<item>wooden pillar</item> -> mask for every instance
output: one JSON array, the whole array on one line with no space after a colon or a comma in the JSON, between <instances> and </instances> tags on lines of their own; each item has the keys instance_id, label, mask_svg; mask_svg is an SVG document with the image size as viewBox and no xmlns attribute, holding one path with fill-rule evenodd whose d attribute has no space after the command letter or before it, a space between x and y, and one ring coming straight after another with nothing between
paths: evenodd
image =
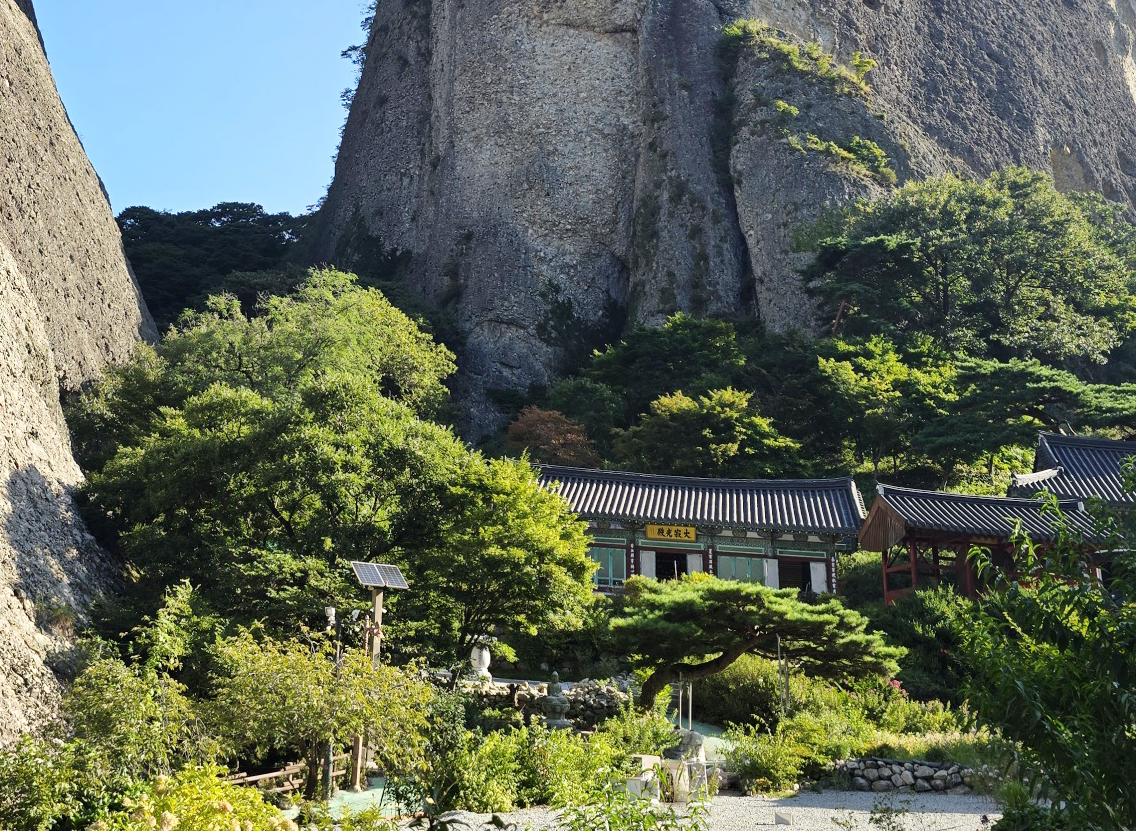
<instances>
[{"instance_id":1,"label":"wooden pillar","mask_svg":"<svg viewBox=\"0 0 1136 831\"><path fill-rule=\"evenodd\" d=\"M911 591L918 590L918 549L917 544L913 539L909 543L909 556L910 560L909 565L911 577Z\"/></svg>"},{"instance_id":2,"label":"wooden pillar","mask_svg":"<svg viewBox=\"0 0 1136 831\"><path fill-rule=\"evenodd\" d=\"M887 549L881 552L882 562L883 593L885 605L893 605L890 598L889 575L888 571L889 567L889 557Z\"/></svg>"}]
</instances>

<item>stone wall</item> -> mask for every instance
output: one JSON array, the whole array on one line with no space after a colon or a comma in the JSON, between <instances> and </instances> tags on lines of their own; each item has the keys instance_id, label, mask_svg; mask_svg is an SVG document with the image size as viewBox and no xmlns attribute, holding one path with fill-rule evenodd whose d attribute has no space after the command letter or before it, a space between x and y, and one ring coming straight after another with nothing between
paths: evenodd
<instances>
[{"instance_id":1,"label":"stone wall","mask_svg":"<svg viewBox=\"0 0 1136 831\"><path fill-rule=\"evenodd\" d=\"M852 789L862 791L912 793L926 793L939 792L955 795L972 793L975 785L984 774L969 767L950 762L903 761L872 757L836 763L833 771L838 775L842 774L848 778Z\"/></svg>"},{"instance_id":2,"label":"stone wall","mask_svg":"<svg viewBox=\"0 0 1136 831\"><path fill-rule=\"evenodd\" d=\"M585 679L574 683L562 692L571 705L566 717L580 728L590 728L606 719L616 715L629 705L628 681L600 681ZM514 707L522 713L537 720L541 718L540 701L547 693L547 684L524 682L511 688L509 684L498 682L485 682L471 689L480 699L483 705L498 708Z\"/></svg>"}]
</instances>

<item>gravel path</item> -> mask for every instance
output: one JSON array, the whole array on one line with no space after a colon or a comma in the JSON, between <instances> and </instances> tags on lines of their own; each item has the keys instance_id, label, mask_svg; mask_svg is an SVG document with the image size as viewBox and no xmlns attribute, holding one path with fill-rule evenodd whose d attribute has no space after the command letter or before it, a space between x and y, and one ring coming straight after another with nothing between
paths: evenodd
<instances>
[{"instance_id":1,"label":"gravel path","mask_svg":"<svg viewBox=\"0 0 1136 831\"><path fill-rule=\"evenodd\" d=\"M775 812L792 818L792 827L809 831L841 831L855 829L866 831L981 831L1001 817L996 803L988 797L908 794L880 794L838 791L827 791L820 793L809 792L782 798L720 795L713 800L709 826L710 831L746 831L750 829L775 827ZM549 831L556 828L554 811L544 808L532 808L501 815L504 820L534 831ZM878 806L882 808L906 809L907 813L895 817L896 825L871 825L870 820L873 808ZM490 816L462 813L458 817L476 830Z\"/></svg>"}]
</instances>

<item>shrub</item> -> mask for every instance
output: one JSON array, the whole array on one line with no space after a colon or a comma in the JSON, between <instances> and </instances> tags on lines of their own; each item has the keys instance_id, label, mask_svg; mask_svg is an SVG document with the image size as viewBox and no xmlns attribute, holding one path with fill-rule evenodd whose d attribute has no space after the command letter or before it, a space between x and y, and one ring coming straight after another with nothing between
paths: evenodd
<instances>
[{"instance_id":1,"label":"shrub","mask_svg":"<svg viewBox=\"0 0 1136 831\"><path fill-rule=\"evenodd\" d=\"M295 831L297 825L284 817L275 807L266 803L261 792L251 788L233 785L218 778L226 772L221 768L210 766L194 766L179 772L171 777L159 777L145 786L131 799L123 801L124 809L108 816L101 827L111 831L151 831L156 828L166 831L176 828L191 829L208 829L251 828L260 831Z\"/></svg>"},{"instance_id":2,"label":"shrub","mask_svg":"<svg viewBox=\"0 0 1136 831\"><path fill-rule=\"evenodd\" d=\"M522 805L549 805L555 807L583 804L594 790L610 779L623 756L605 736L595 735L587 739L568 731L549 731L540 726L521 731L518 786L518 803Z\"/></svg>"},{"instance_id":3,"label":"shrub","mask_svg":"<svg viewBox=\"0 0 1136 831\"><path fill-rule=\"evenodd\" d=\"M653 806L650 800L637 798L618 786L609 783L598 791L590 805L569 807L560 818L560 826L568 831L658 831L703 831L707 830L709 817L706 805L701 799L688 804L685 815L681 814L671 805L664 809Z\"/></svg>"},{"instance_id":4,"label":"shrub","mask_svg":"<svg viewBox=\"0 0 1136 831\"><path fill-rule=\"evenodd\" d=\"M520 764L519 757L524 735L522 731L500 731L489 734L475 746L476 741L472 742L466 752L459 754L457 761L460 779L460 795L458 802L462 808L482 813L507 811L513 808L518 800L518 781L520 774ZM469 737L476 740L475 733Z\"/></svg>"},{"instance_id":5,"label":"shrub","mask_svg":"<svg viewBox=\"0 0 1136 831\"><path fill-rule=\"evenodd\" d=\"M733 727L725 734L730 743L725 755L727 764L739 776L744 790L749 793L783 790L794 784L800 775L806 754L803 748L786 735L763 732L752 725Z\"/></svg>"},{"instance_id":6,"label":"shrub","mask_svg":"<svg viewBox=\"0 0 1136 831\"><path fill-rule=\"evenodd\" d=\"M811 774L818 774L836 761L861 755L870 744L874 731L858 711L852 710L825 710L819 713L807 712L799 713L781 722L777 734L798 747L802 757L802 769Z\"/></svg>"},{"instance_id":7,"label":"shrub","mask_svg":"<svg viewBox=\"0 0 1136 831\"><path fill-rule=\"evenodd\" d=\"M653 711L643 712L629 705L617 714L601 723L596 729L595 736L600 737L621 753L627 756L638 754L660 755L663 749L674 746L676 740L674 727L665 714L668 697L660 696Z\"/></svg>"},{"instance_id":8,"label":"shrub","mask_svg":"<svg viewBox=\"0 0 1136 831\"><path fill-rule=\"evenodd\" d=\"M745 655L721 672L700 681L695 686L694 708L698 719L714 724L761 724L772 731L780 720L781 704L776 662Z\"/></svg>"}]
</instances>

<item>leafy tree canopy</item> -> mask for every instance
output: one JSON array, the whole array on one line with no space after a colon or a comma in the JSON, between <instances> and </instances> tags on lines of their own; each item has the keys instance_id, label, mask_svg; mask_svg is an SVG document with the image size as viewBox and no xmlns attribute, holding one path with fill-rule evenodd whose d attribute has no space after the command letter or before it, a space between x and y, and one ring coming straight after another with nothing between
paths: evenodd
<instances>
[{"instance_id":1,"label":"leafy tree canopy","mask_svg":"<svg viewBox=\"0 0 1136 831\"><path fill-rule=\"evenodd\" d=\"M150 311L161 329L175 321L184 309L195 306L209 294L217 291L225 279L234 272L278 271L285 267L287 257L307 222L308 217L295 217L286 213L269 214L258 204L229 202L206 209L176 213L163 212L140 206L128 208L120 213L117 220L122 233L124 247Z\"/></svg>"},{"instance_id":2,"label":"leafy tree canopy","mask_svg":"<svg viewBox=\"0 0 1136 831\"><path fill-rule=\"evenodd\" d=\"M386 771L411 771L422 763L422 739L426 725L426 706L433 698L433 689L413 674L372 661L369 651L349 648L337 661L335 646L325 639L310 646L296 641L282 642L258 638L246 631L217 645L215 652L219 668L214 680L214 699L208 704L214 722L232 747L261 751L276 749L298 752L310 771L304 796L315 798L316 776L329 743L338 749L348 743L352 736L368 734L379 765Z\"/></svg>"},{"instance_id":3,"label":"leafy tree canopy","mask_svg":"<svg viewBox=\"0 0 1136 831\"><path fill-rule=\"evenodd\" d=\"M794 590L775 590L753 583L724 581L701 574L673 581L660 582L635 576L625 583L625 593L618 598L619 612L612 620L613 632L629 654L650 672L641 692L640 705L649 709L662 688L681 677L692 681L720 672L746 653L776 658L779 653L808 674L833 678L894 674L902 650L887 647L879 636L865 633L866 619L835 600L814 604L799 601Z\"/></svg>"},{"instance_id":4,"label":"leafy tree canopy","mask_svg":"<svg viewBox=\"0 0 1136 831\"><path fill-rule=\"evenodd\" d=\"M1111 829L1136 827L1136 793L1131 786L1131 766L1126 762L1136 756L1136 560L1133 555L1134 516L1126 509L1103 523L1108 541L1092 560L1088 559L1081 533L1067 531L1053 545L1037 548L1022 536L1015 561L1024 581L992 570L985 554L973 555L999 585L956 624L961 650L972 677L965 690L980 720L998 729L1007 739L1020 744L1026 769L1039 773L1047 796L1075 821L1075 827ZM1107 562L1107 579L1094 567ZM1129 475L1128 489L1136 487L1136 479Z\"/></svg>"},{"instance_id":5,"label":"leafy tree canopy","mask_svg":"<svg viewBox=\"0 0 1136 831\"><path fill-rule=\"evenodd\" d=\"M946 350L995 359L1038 358L1054 363L1078 358L1102 362L1136 324L1130 234L1122 231L1120 221L1097 202L1061 195L1047 176L1021 168L1009 168L977 183L948 177L908 184L880 202L858 202L844 211L835 234L824 236L832 227L813 229L813 239L801 241L816 254L807 271L827 325L844 302L843 326L849 334L885 334L900 341L926 334Z\"/></svg>"},{"instance_id":6,"label":"leafy tree canopy","mask_svg":"<svg viewBox=\"0 0 1136 831\"><path fill-rule=\"evenodd\" d=\"M562 464L583 467L597 467L601 460L587 436L584 426L567 418L560 412L530 406L523 409L518 417L507 429L505 450L517 455L527 451L535 461L552 464Z\"/></svg>"},{"instance_id":7,"label":"leafy tree canopy","mask_svg":"<svg viewBox=\"0 0 1136 831\"><path fill-rule=\"evenodd\" d=\"M531 627L552 614L570 614L587 598L590 567L582 530L560 497L541 490L528 464L493 460L471 451L447 429L419 417L440 407L452 358L372 290L359 289L344 275L318 272L292 296L267 299L261 317L247 318L232 301L212 300L209 311L187 316L159 347L109 375L71 409L77 445L91 472L86 496L93 525L130 565L127 591L113 612L127 619L150 611L167 586L188 579L207 608L225 621L247 624L260 620L279 633L319 621L324 606L360 607L365 600L348 564L352 559L401 563L415 586L405 599L422 617L399 617L421 640L403 645L447 660L499 626Z\"/></svg>"},{"instance_id":8,"label":"leafy tree canopy","mask_svg":"<svg viewBox=\"0 0 1136 831\"><path fill-rule=\"evenodd\" d=\"M266 297L255 314L246 315L233 297L222 295L209 300L205 311L188 313L154 350L142 346L133 362L109 370L103 380L70 406L67 414L77 456L85 468L98 470L118 447L137 443L168 415L164 408L178 408L216 383L277 401L294 400L303 386L324 383L333 376L345 376L389 399L406 404L423 417L443 414L449 395L443 381L455 370L454 355L433 340L375 290L359 288L351 275L333 271L313 271L292 295Z\"/></svg>"},{"instance_id":9,"label":"leafy tree canopy","mask_svg":"<svg viewBox=\"0 0 1136 831\"><path fill-rule=\"evenodd\" d=\"M734 328L728 322L676 313L661 327L636 327L624 340L596 354L581 376L594 384L618 391L625 407L611 426L624 427L660 395L684 390L693 395L728 386L745 362ZM572 418L576 413L564 410Z\"/></svg>"},{"instance_id":10,"label":"leafy tree canopy","mask_svg":"<svg viewBox=\"0 0 1136 831\"><path fill-rule=\"evenodd\" d=\"M622 433L616 442L616 461L635 470L676 475L696 475L733 478L770 478L799 470L798 443L779 434L770 421L758 413L750 394L727 388L711 391L694 400L681 392L662 396L651 403L649 412L639 424Z\"/></svg>"}]
</instances>

